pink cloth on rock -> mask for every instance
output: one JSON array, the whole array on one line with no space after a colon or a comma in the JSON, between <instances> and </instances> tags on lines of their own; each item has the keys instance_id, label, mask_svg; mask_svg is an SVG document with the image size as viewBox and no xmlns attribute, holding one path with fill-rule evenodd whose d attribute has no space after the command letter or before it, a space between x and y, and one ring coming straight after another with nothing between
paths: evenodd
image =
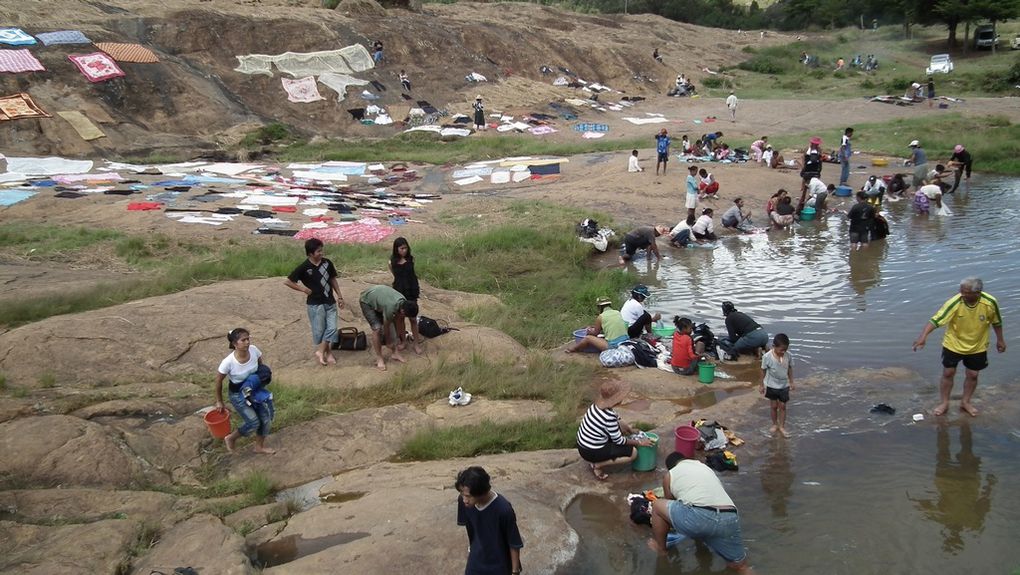
<instances>
[{"instance_id":1,"label":"pink cloth on rock","mask_svg":"<svg viewBox=\"0 0 1020 575\"><path fill-rule=\"evenodd\" d=\"M102 52L95 52L88 54L72 54L67 56L78 68L81 72L90 82L94 83L106 81L114 78L126 76L119 66L108 55Z\"/></svg>"},{"instance_id":2,"label":"pink cloth on rock","mask_svg":"<svg viewBox=\"0 0 1020 575\"><path fill-rule=\"evenodd\" d=\"M328 244L349 243L377 243L393 233L393 227L355 222L355 223L319 228L303 229L297 232L293 237L299 240L304 240L316 238Z\"/></svg>"}]
</instances>

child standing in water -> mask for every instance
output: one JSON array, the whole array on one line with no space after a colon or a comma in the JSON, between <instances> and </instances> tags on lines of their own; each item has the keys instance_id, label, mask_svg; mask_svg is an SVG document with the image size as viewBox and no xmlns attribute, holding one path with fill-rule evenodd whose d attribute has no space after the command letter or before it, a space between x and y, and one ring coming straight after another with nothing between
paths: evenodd
<instances>
[{"instance_id":1,"label":"child standing in water","mask_svg":"<svg viewBox=\"0 0 1020 575\"><path fill-rule=\"evenodd\" d=\"M414 260L408 240L403 237L399 237L394 240L389 266L394 277L392 287L409 301L417 302L420 295L420 289L419 282L414 269ZM405 335L408 331L402 319L400 325L395 326L397 335L397 348L403 350Z\"/></svg>"},{"instance_id":2,"label":"child standing in water","mask_svg":"<svg viewBox=\"0 0 1020 575\"><path fill-rule=\"evenodd\" d=\"M762 356L761 367L763 379L760 389L760 393L770 400L772 425L770 432L774 433L778 432L785 437L790 436L785 428L786 418L786 405L794 385L792 369L792 358L788 351L790 341L786 334L781 333L774 336L772 349Z\"/></svg>"}]
</instances>

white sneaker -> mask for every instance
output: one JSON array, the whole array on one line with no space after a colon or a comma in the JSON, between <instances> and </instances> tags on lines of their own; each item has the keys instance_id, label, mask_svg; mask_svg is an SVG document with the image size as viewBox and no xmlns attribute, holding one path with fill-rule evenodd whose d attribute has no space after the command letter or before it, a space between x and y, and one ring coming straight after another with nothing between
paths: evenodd
<instances>
[{"instance_id":1,"label":"white sneaker","mask_svg":"<svg viewBox=\"0 0 1020 575\"><path fill-rule=\"evenodd\" d=\"M470 403L472 396L471 394L463 391L459 386L458 388L450 393L449 398L449 404L452 406L462 406L467 405Z\"/></svg>"}]
</instances>

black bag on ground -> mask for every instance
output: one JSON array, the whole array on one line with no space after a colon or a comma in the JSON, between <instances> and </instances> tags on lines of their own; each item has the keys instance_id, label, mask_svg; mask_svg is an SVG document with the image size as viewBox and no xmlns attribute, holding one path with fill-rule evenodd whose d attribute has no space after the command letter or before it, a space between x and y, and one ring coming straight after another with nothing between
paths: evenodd
<instances>
[{"instance_id":1,"label":"black bag on ground","mask_svg":"<svg viewBox=\"0 0 1020 575\"><path fill-rule=\"evenodd\" d=\"M445 320L442 325L437 320L423 316L418 316L418 330L421 335L428 338L434 338L449 332L457 329L447 326Z\"/></svg>"},{"instance_id":2,"label":"black bag on ground","mask_svg":"<svg viewBox=\"0 0 1020 575\"><path fill-rule=\"evenodd\" d=\"M359 351L367 349L367 338L366 333L353 327L338 328L338 341L332 344L332 349L337 350L342 350Z\"/></svg>"},{"instance_id":3,"label":"black bag on ground","mask_svg":"<svg viewBox=\"0 0 1020 575\"><path fill-rule=\"evenodd\" d=\"M657 367L658 350L654 348L647 342L641 339L631 339L620 344L620 345L629 347L633 352L635 359L635 364L639 367Z\"/></svg>"}]
</instances>

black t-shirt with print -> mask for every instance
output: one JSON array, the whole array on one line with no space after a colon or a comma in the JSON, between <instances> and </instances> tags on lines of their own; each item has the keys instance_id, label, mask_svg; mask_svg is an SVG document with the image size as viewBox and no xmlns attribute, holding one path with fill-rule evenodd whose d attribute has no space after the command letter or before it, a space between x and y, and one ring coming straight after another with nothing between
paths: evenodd
<instances>
[{"instance_id":1,"label":"black t-shirt with print","mask_svg":"<svg viewBox=\"0 0 1020 575\"><path fill-rule=\"evenodd\" d=\"M311 292L306 299L307 305L317 305L332 304L336 301L329 281L337 277L337 271L332 261L324 257L317 266L309 260L305 259L287 278L293 282L300 283L309 288Z\"/></svg>"}]
</instances>

